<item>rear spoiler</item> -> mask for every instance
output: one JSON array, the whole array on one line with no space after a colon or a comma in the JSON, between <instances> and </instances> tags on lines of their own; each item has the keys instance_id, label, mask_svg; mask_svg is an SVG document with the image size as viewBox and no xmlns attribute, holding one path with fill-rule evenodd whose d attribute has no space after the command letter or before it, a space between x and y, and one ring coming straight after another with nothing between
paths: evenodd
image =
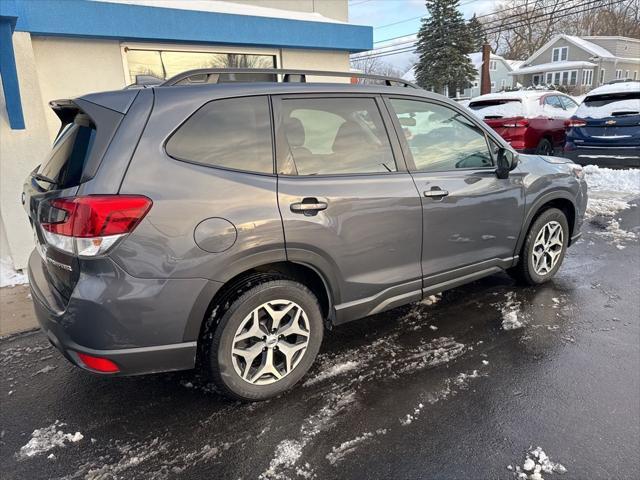
<instances>
[{"instance_id":1,"label":"rear spoiler","mask_svg":"<svg viewBox=\"0 0 640 480\"><path fill-rule=\"evenodd\" d=\"M80 110L78 106L71 100L67 99L63 99L59 100L55 100L48 103L50 107L58 117L61 121L61 125L56 136L57 138L67 125L73 122L75 117Z\"/></svg>"}]
</instances>

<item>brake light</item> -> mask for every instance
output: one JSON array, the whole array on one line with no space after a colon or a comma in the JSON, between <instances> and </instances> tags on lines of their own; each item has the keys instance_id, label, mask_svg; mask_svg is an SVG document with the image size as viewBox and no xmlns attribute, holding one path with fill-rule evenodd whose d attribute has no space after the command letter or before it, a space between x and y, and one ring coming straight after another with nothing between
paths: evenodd
<instances>
[{"instance_id":1,"label":"brake light","mask_svg":"<svg viewBox=\"0 0 640 480\"><path fill-rule=\"evenodd\" d=\"M501 126L509 128L525 127L529 126L529 121L523 117L515 117L517 118L510 119Z\"/></svg>"},{"instance_id":2,"label":"brake light","mask_svg":"<svg viewBox=\"0 0 640 480\"><path fill-rule=\"evenodd\" d=\"M112 361L108 359L94 356L90 355L84 353L76 352L79 358L86 367L90 369L98 372L107 373L116 373L120 371L119 367Z\"/></svg>"},{"instance_id":3,"label":"brake light","mask_svg":"<svg viewBox=\"0 0 640 480\"><path fill-rule=\"evenodd\" d=\"M145 196L133 195L94 195L67 198L55 199L50 202L50 211L46 222L42 222L43 233L48 243L66 252L84 256L93 256L105 253L118 239L131 232L144 217L152 206L152 201Z\"/></svg>"},{"instance_id":4,"label":"brake light","mask_svg":"<svg viewBox=\"0 0 640 480\"><path fill-rule=\"evenodd\" d=\"M573 127L583 127L587 125L586 121L582 119L572 119L568 120L567 125L568 128Z\"/></svg>"}]
</instances>

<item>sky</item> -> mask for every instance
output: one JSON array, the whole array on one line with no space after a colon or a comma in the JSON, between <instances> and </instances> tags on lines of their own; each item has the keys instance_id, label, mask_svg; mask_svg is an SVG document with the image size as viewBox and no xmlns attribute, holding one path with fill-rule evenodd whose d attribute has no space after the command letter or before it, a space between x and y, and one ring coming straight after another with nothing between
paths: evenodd
<instances>
[{"instance_id":1,"label":"sky","mask_svg":"<svg viewBox=\"0 0 640 480\"><path fill-rule=\"evenodd\" d=\"M349 0L349 23L373 26L374 48L380 48L407 40L402 38L393 40L388 39L416 34L420 27L420 16L426 14L425 0ZM460 10L466 19L471 18L474 13L478 16L491 12L497 0L460 0ZM411 52L380 57L380 60L387 62L403 73L412 65L414 56ZM411 44L403 44L408 47Z\"/></svg>"}]
</instances>

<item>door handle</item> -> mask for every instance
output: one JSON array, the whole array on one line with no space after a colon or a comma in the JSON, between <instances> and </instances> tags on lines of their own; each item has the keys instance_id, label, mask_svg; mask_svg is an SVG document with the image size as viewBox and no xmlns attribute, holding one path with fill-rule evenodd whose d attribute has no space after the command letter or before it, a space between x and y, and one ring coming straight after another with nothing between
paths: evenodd
<instances>
[{"instance_id":1,"label":"door handle","mask_svg":"<svg viewBox=\"0 0 640 480\"><path fill-rule=\"evenodd\" d=\"M292 203L290 206L290 210L294 213L301 213L307 216L311 216L316 215L320 211L327 209L328 204L315 198L305 198L300 202Z\"/></svg>"},{"instance_id":2,"label":"door handle","mask_svg":"<svg viewBox=\"0 0 640 480\"><path fill-rule=\"evenodd\" d=\"M438 187L432 187L432 189L423 192L425 197L429 197L438 199L446 196L450 193L447 190L441 189Z\"/></svg>"}]
</instances>

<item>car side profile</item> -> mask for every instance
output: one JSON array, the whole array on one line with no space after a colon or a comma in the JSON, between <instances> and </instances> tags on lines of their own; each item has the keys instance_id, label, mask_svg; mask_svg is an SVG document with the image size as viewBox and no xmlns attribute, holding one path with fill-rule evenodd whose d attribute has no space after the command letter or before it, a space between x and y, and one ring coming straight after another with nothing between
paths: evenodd
<instances>
[{"instance_id":1,"label":"car side profile","mask_svg":"<svg viewBox=\"0 0 640 480\"><path fill-rule=\"evenodd\" d=\"M556 152L562 152L565 141L568 120L578 108L578 104L569 96L557 91L533 90L504 92L479 96L471 100L469 107L478 117L482 119L511 145L517 152L547 155L552 155Z\"/></svg>"},{"instance_id":2,"label":"car side profile","mask_svg":"<svg viewBox=\"0 0 640 480\"><path fill-rule=\"evenodd\" d=\"M184 73L160 86L94 94L50 104L63 124L49 158L25 180L23 201L37 240L28 264L36 316L49 339L73 364L98 374L123 375L202 368L226 396L249 401L267 399L290 388L304 376L318 354L325 329L381 312L501 271L533 285L549 281L559 269L567 248L579 237L588 195L581 168L566 159L516 154L500 136L456 103L397 79L357 75L384 84L306 83L307 75L348 75L326 72L211 70Z\"/></svg>"}]
</instances>

